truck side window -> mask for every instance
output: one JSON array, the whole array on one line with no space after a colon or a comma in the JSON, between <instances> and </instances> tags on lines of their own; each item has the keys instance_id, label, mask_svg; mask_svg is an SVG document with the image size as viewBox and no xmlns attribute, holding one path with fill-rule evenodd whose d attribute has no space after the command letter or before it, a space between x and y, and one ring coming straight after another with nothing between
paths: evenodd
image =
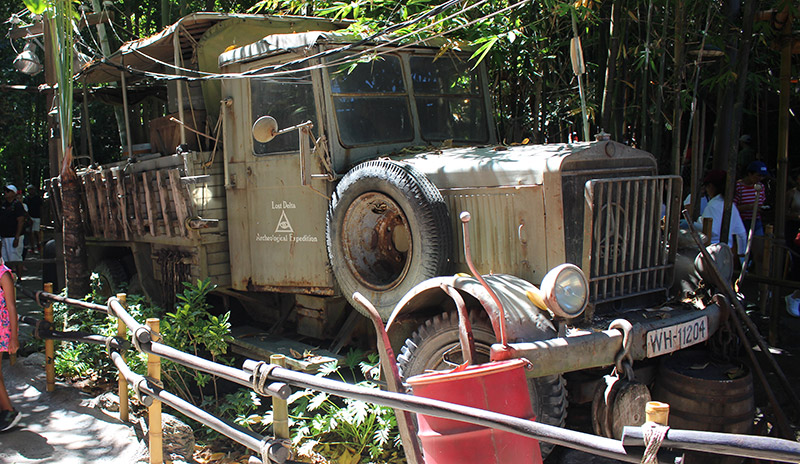
<instances>
[{"instance_id":1,"label":"truck side window","mask_svg":"<svg viewBox=\"0 0 800 464\"><path fill-rule=\"evenodd\" d=\"M468 62L445 56L436 59L432 57L411 57L410 63L413 86L422 133L422 138L428 141L441 141L451 139L462 142L488 142L488 133L484 102L481 90L479 77L470 71Z\"/></svg>"},{"instance_id":2,"label":"truck side window","mask_svg":"<svg viewBox=\"0 0 800 464\"><path fill-rule=\"evenodd\" d=\"M311 76L308 72L265 78L254 78L250 80L251 92L251 102L252 119L251 124L264 115L270 115L276 119L281 129L299 124L310 120L316 123L316 113ZM266 143L261 143L253 139L253 149L256 156L299 151L298 131L292 131L281 135Z\"/></svg>"},{"instance_id":3,"label":"truck side window","mask_svg":"<svg viewBox=\"0 0 800 464\"><path fill-rule=\"evenodd\" d=\"M354 66L346 65L329 68L334 107L338 125L340 142L347 147L370 144L401 142L414 140L413 127L407 90L405 85L400 60L395 56L385 55L371 61L360 63Z\"/></svg>"}]
</instances>

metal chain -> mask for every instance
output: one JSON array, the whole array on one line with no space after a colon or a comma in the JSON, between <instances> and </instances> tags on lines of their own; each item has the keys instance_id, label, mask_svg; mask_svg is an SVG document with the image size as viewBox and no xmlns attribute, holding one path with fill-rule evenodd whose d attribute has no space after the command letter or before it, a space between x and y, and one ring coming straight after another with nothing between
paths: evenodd
<instances>
[{"instance_id":1,"label":"metal chain","mask_svg":"<svg viewBox=\"0 0 800 464\"><path fill-rule=\"evenodd\" d=\"M622 345L621 349L615 358L615 369L618 374L624 376L629 380L633 381L634 377L634 372L632 367L633 361L630 351L632 343L632 338L630 335L633 327L631 323L624 319L618 319L611 322L609 326L609 330L613 329L617 329L621 331L623 335Z\"/></svg>"}]
</instances>

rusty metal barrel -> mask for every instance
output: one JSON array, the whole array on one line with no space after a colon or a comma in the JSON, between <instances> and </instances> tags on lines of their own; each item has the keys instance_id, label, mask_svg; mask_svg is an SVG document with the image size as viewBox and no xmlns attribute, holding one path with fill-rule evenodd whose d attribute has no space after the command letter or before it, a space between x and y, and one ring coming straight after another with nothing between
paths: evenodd
<instances>
[{"instance_id":1,"label":"rusty metal barrel","mask_svg":"<svg viewBox=\"0 0 800 464\"><path fill-rule=\"evenodd\" d=\"M684 350L664 358L660 364L652 399L670 404L669 426L678 429L748 434L752 431L755 408L754 391L752 376L747 366L736 362L715 359L708 351ZM730 463L741 462L742 458L726 457L703 453L687 455L686 463Z\"/></svg>"}]
</instances>

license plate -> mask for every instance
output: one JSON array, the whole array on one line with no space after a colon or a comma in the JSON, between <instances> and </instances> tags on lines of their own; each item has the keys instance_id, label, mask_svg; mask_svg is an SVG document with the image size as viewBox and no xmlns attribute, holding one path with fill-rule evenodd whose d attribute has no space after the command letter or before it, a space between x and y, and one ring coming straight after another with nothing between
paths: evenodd
<instances>
[{"instance_id":1,"label":"license plate","mask_svg":"<svg viewBox=\"0 0 800 464\"><path fill-rule=\"evenodd\" d=\"M673 352L704 341L708 339L708 320L707 315L694 320L679 324L654 330L647 332L647 357L654 357Z\"/></svg>"}]
</instances>

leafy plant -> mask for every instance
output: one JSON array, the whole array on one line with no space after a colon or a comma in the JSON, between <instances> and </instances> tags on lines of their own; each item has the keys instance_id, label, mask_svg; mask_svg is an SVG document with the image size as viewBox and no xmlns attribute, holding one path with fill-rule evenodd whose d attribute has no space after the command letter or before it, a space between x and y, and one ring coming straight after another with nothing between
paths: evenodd
<instances>
[{"instance_id":1,"label":"leafy plant","mask_svg":"<svg viewBox=\"0 0 800 464\"><path fill-rule=\"evenodd\" d=\"M57 374L66 377L84 377L95 375L99 381L112 382L117 376L117 371L108 357L105 347L75 342L68 342L62 344L56 351L54 360ZM54 327L58 330L77 331L105 336L117 336L117 319L104 313L67 305L62 303L54 303ZM142 321L157 314L160 310L148 302L142 295L127 295L127 310L137 320ZM106 303L102 281L96 273L91 275L91 293L85 296L84 301L101 304ZM146 370L146 355L137 352L128 354L127 363L136 372L144 374Z\"/></svg>"},{"instance_id":2,"label":"leafy plant","mask_svg":"<svg viewBox=\"0 0 800 464\"><path fill-rule=\"evenodd\" d=\"M352 464L363 462L395 463L406 461L401 451L396 420L393 409L353 399L343 399L312 390L303 390L295 393L289 398L290 410L289 420L293 445L299 455L309 457L320 454L334 462ZM322 366L317 376L336 376L344 382L346 378L367 377L375 372L379 362L377 353L366 355L357 351L351 351L341 367L337 361ZM355 384L359 386L378 389L378 385L368 379ZM271 425L272 417L271 412L263 418L262 423Z\"/></svg>"},{"instance_id":3,"label":"leafy plant","mask_svg":"<svg viewBox=\"0 0 800 464\"><path fill-rule=\"evenodd\" d=\"M174 348L203 357L208 356L212 361L225 363L230 361L221 356L227 353L228 347L234 338L230 335L230 312L217 316L210 313L211 306L207 302L208 294L217 287L208 279L192 284L184 281L185 291L177 296L178 300L174 311L166 314L161 324L161 332L165 343ZM196 404L206 403L206 394L203 389L210 383L213 387L213 403L219 404L219 393L216 377L190 369L169 361L164 361L162 374L169 387L180 393L184 398Z\"/></svg>"}]
</instances>

